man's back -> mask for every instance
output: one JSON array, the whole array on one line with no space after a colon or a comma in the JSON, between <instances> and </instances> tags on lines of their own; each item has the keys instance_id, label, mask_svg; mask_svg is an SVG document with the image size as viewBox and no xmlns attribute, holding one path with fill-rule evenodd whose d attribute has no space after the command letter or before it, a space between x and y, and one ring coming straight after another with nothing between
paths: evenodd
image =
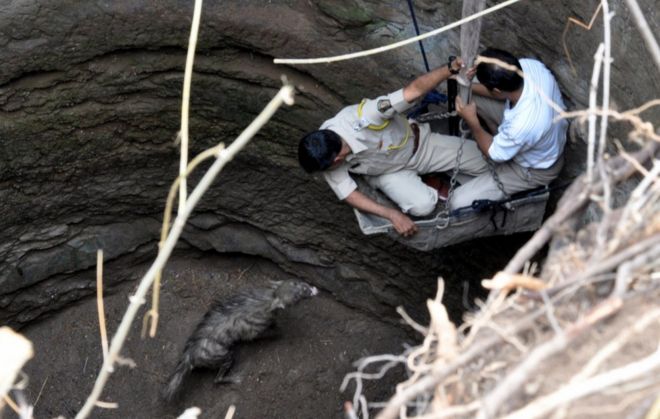
<instances>
[{"instance_id":1,"label":"man's back","mask_svg":"<svg viewBox=\"0 0 660 419\"><path fill-rule=\"evenodd\" d=\"M557 160L563 151L568 123L565 119L557 120L558 112L549 102L552 101L563 110L565 108L557 82L545 65L539 61L531 59L521 59L520 63L524 74L524 87L520 99L513 108L505 109L504 118L490 150L491 156L495 161L504 161L512 159L522 166L534 168L548 168Z\"/></svg>"}]
</instances>

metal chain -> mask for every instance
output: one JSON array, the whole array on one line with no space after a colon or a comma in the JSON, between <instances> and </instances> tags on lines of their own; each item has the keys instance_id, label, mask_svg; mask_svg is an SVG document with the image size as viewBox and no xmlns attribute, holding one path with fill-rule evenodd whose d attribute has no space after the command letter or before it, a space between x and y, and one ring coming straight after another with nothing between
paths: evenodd
<instances>
[{"instance_id":1,"label":"metal chain","mask_svg":"<svg viewBox=\"0 0 660 419\"><path fill-rule=\"evenodd\" d=\"M445 205L447 211L449 210L451 201L457 181L457 176L459 172L461 159L462 157L464 145L470 131L463 127L463 121L461 120L460 126L461 136L461 143L457 152L456 157L455 164L452 175L450 181L450 185L447 198Z\"/></svg>"},{"instance_id":2,"label":"metal chain","mask_svg":"<svg viewBox=\"0 0 660 419\"><path fill-rule=\"evenodd\" d=\"M498 188L502 193L504 197L504 199L508 199L511 197L510 196L506 191L502 182L500 179L496 169L495 164L490 158L484 155L485 156L483 156L487 163L492 176L495 181Z\"/></svg>"},{"instance_id":3,"label":"metal chain","mask_svg":"<svg viewBox=\"0 0 660 419\"><path fill-rule=\"evenodd\" d=\"M445 209L442 213L448 217L449 207L457 181L457 176L459 172L461 159L462 157L464 145L470 131L468 129L464 129L462 124L460 125L461 133L461 143L457 152L456 157L455 164L452 175L450 179L450 184L447 199L445 202ZM455 111L438 113L434 112L424 114L415 118L416 121L421 122L428 122L430 121L447 119L458 115L457 111Z\"/></svg>"},{"instance_id":4,"label":"metal chain","mask_svg":"<svg viewBox=\"0 0 660 419\"><path fill-rule=\"evenodd\" d=\"M441 120L450 118L458 115L456 111L452 111L450 112L444 112L440 113L432 112L420 115L414 118L416 121L424 123L424 122L428 122L436 120Z\"/></svg>"},{"instance_id":5,"label":"metal chain","mask_svg":"<svg viewBox=\"0 0 660 419\"><path fill-rule=\"evenodd\" d=\"M460 163L463 152L463 148L470 131L464 127L464 121L461 120L460 128L461 134L461 143L457 152L454 169L450 181L450 185L447 199L445 205L448 209L457 181L457 177L460 167ZM502 182L496 170L495 163L489 158L484 155L483 157L487 162L491 175L495 181L498 188L502 193L505 199L511 198L510 196L506 191ZM442 120L458 115L456 111L451 112L433 113L426 113L415 118L416 121L421 122L427 122L435 120Z\"/></svg>"}]
</instances>

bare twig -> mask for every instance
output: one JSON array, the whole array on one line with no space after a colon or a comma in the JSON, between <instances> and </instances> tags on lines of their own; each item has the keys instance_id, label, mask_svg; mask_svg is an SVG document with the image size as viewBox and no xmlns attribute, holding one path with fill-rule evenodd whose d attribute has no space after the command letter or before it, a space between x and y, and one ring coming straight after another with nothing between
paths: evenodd
<instances>
[{"instance_id":1,"label":"bare twig","mask_svg":"<svg viewBox=\"0 0 660 419\"><path fill-rule=\"evenodd\" d=\"M7 395L13 385L23 366L33 355L33 347L31 342L22 335L13 331L8 327L0 327L0 358L3 362L0 362L0 397Z\"/></svg>"},{"instance_id":2,"label":"bare twig","mask_svg":"<svg viewBox=\"0 0 660 419\"><path fill-rule=\"evenodd\" d=\"M604 157L605 153L608 127L608 117L601 117L599 145L598 150L598 166L600 173L600 177L603 187L603 192L601 206L603 212L602 221L599 226L596 238L596 244L594 254L598 254L605 247L607 239L607 231L611 214L611 184L609 178L608 171L605 165ZM609 10L608 0L601 0L603 11L604 30L603 70L602 109L609 109L610 97L610 74L612 58L611 57L611 29L610 21L613 15Z\"/></svg>"},{"instance_id":3,"label":"bare twig","mask_svg":"<svg viewBox=\"0 0 660 419\"><path fill-rule=\"evenodd\" d=\"M656 65L658 71L660 71L660 47L657 42L654 35L647 22L642 11L637 2L637 0L626 0L626 3L634 18L637 26L648 49Z\"/></svg>"},{"instance_id":4,"label":"bare twig","mask_svg":"<svg viewBox=\"0 0 660 419\"><path fill-rule=\"evenodd\" d=\"M416 416L415 419L435 419L454 418L463 416L471 414L476 411L480 407L481 403L477 401L466 405L452 406L445 408L438 412L434 412L427 415Z\"/></svg>"},{"instance_id":5,"label":"bare twig","mask_svg":"<svg viewBox=\"0 0 660 419\"><path fill-rule=\"evenodd\" d=\"M562 42L564 50L570 66L574 74L577 75L577 72L573 63L571 57L566 41L566 36L570 27L571 22L572 23L577 25L588 31L590 31L594 23L596 18L602 7L602 2L596 9L590 20L589 24L586 24L581 21L571 17L568 18L562 35Z\"/></svg>"},{"instance_id":6,"label":"bare twig","mask_svg":"<svg viewBox=\"0 0 660 419\"><path fill-rule=\"evenodd\" d=\"M197 419L201 413L201 409L197 407L190 407L192 408L187 408L182 414L177 417L177 419Z\"/></svg>"},{"instance_id":7,"label":"bare twig","mask_svg":"<svg viewBox=\"0 0 660 419\"><path fill-rule=\"evenodd\" d=\"M610 22L613 16L609 10L608 0L601 0L601 4L603 9L603 25L604 37L603 64L603 80L602 103L602 109L609 109L610 97L610 73L612 60L611 53L611 31ZM602 161L605 150L608 127L608 118L604 116L601 120L599 146L599 160Z\"/></svg>"},{"instance_id":8,"label":"bare twig","mask_svg":"<svg viewBox=\"0 0 660 419\"><path fill-rule=\"evenodd\" d=\"M660 244L656 244L655 246L650 248L649 250L639 254L633 260L621 264L617 273L615 293L619 295L623 295L632 281L631 277L633 272L641 267L647 267L654 262L659 260L660 256Z\"/></svg>"},{"instance_id":9,"label":"bare twig","mask_svg":"<svg viewBox=\"0 0 660 419\"><path fill-rule=\"evenodd\" d=\"M567 328L565 333L555 335L553 339L537 347L504 379L482 400L482 406L476 418L481 419L494 417L503 402L519 389L522 384L537 367L547 358L564 349L568 343L597 322L609 316L618 310L623 303L619 298L606 300L600 304L585 318Z\"/></svg>"},{"instance_id":10,"label":"bare twig","mask_svg":"<svg viewBox=\"0 0 660 419\"><path fill-rule=\"evenodd\" d=\"M507 273L517 273L528 260L541 249L564 222L575 215L587 202L588 196L599 193L602 189L601 183L596 183L590 188L584 183L584 174L571 185L562 198L555 212L520 250L514 256L503 271ZM634 167L621 157L616 157L608 160L608 166L614 170L611 177L613 182L618 182L630 176L634 172ZM653 157L658 147L658 143L652 142L646 144L642 150L632 154L633 158L642 163Z\"/></svg>"},{"instance_id":11,"label":"bare twig","mask_svg":"<svg viewBox=\"0 0 660 419\"><path fill-rule=\"evenodd\" d=\"M2 402L6 403L10 408L13 411L17 414L20 415L21 412L19 407L9 396L9 395L4 394ZM2 407L2 403L0 403L0 408Z\"/></svg>"},{"instance_id":12,"label":"bare twig","mask_svg":"<svg viewBox=\"0 0 660 419\"><path fill-rule=\"evenodd\" d=\"M635 379L640 376L653 372L655 369L660 368L660 347L653 354L641 360L634 362L622 367L605 372L590 379L581 381L574 384L563 387L554 393L536 400L523 408L505 417L505 419L534 419L542 416L558 406L591 394L601 391L606 388L628 381Z\"/></svg>"},{"instance_id":13,"label":"bare twig","mask_svg":"<svg viewBox=\"0 0 660 419\"><path fill-rule=\"evenodd\" d=\"M163 215L163 220L160 240L158 245L160 250L164 244L167 238L169 231L174 203L181 180L188 177L195 170L199 164L208 159L217 156L225 147L223 142L200 153L189 163L185 173L176 178L170 187ZM155 336L158 319L159 294L162 271L158 271L156 275L153 288L153 294L152 307L145 315L143 321L142 338L146 336L147 327L149 330L149 336L153 338ZM149 329L149 320L151 320L151 326Z\"/></svg>"},{"instance_id":14,"label":"bare twig","mask_svg":"<svg viewBox=\"0 0 660 419\"><path fill-rule=\"evenodd\" d=\"M589 102L588 125L588 142L587 165L587 181L590 185L593 181L593 169L595 158L596 113L598 85L599 85L600 70L603 58L604 43L601 43L598 48L594 56L594 66L590 86Z\"/></svg>"},{"instance_id":15,"label":"bare twig","mask_svg":"<svg viewBox=\"0 0 660 419\"><path fill-rule=\"evenodd\" d=\"M646 314L640 319L633 324L631 328L623 331L592 357L582 370L571 379L571 383L576 383L585 379L593 375L604 361L621 350L623 347L634 334L639 334L653 323L658 321L660 317L660 309L656 309L651 312Z\"/></svg>"},{"instance_id":16,"label":"bare twig","mask_svg":"<svg viewBox=\"0 0 660 419\"><path fill-rule=\"evenodd\" d=\"M540 291L547 288L547 284L541 280L529 276L499 272L494 276L492 280L487 280L489 279L482 280L482 286L487 289L493 290L495 289L507 292L514 290L517 288L522 288L534 291Z\"/></svg>"},{"instance_id":17,"label":"bare twig","mask_svg":"<svg viewBox=\"0 0 660 419\"><path fill-rule=\"evenodd\" d=\"M660 232L631 245L623 249L617 253L604 255L598 262L593 264L585 271L576 275L576 280L586 279L612 270L622 263L637 255L647 251L648 248L655 253L660 246Z\"/></svg>"},{"instance_id":18,"label":"bare twig","mask_svg":"<svg viewBox=\"0 0 660 419\"><path fill-rule=\"evenodd\" d=\"M187 182L186 171L188 167L189 121L189 108L192 74L195 54L203 0L195 0L194 9L184 74L184 79L182 96L181 119L181 129L179 135L181 142L180 147L181 153L180 158L179 175L178 179L179 183L179 212L183 211L187 197ZM146 330L147 323L151 320L150 336L154 337L157 329L159 308L159 297L161 277L161 272L158 272L154 282L152 296L152 307L145 316L143 330Z\"/></svg>"},{"instance_id":19,"label":"bare twig","mask_svg":"<svg viewBox=\"0 0 660 419\"><path fill-rule=\"evenodd\" d=\"M355 379L357 383L357 387L361 390L361 380L366 379L377 379L382 378L389 369L399 364L405 364L406 359L405 356L401 356L387 354L379 355L367 357L358 361L358 371L356 372L348 373L344 378L340 387L341 392L345 391L351 379ZM376 363L384 362L387 361L379 370L377 373L365 373L363 372L365 368ZM359 396L360 392L356 390Z\"/></svg>"},{"instance_id":20,"label":"bare twig","mask_svg":"<svg viewBox=\"0 0 660 419\"><path fill-rule=\"evenodd\" d=\"M33 406L36 407L39 401L46 384L48 380L49 376L48 375L42 384L42 385L38 394L36 398Z\"/></svg>"},{"instance_id":21,"label":"bare twig","mask_svg":"<svg viewBox=\"0 0 660 419\"><path fill-rule=\"evenodd\" d=\"M645 419L657 419L660 415L660 396L658 396L648 413Z\"/></svg>"},{"instance_id":22,"label":"bare twig","mask_svg":"<svg viewBox=\"0 0 660 419\"><path fill-rule=\"evenodd\" d=\"M592 417L597 418L608 417L624 417L627 419L658 419L659 415L653 416L642 416L644 412L648 409L649 399L649 392L656 394L658 390L649 389L649 391L638 391L642 389L638 389L632 394L621 398L621 400L612 404L606 404L598 403L594 405L577 405L571 408L571 416L579 418ZM615 392L623 396L627 389L622 385L618 387L610 390L610 392ZM551 419L560 419L558 416Z\"/></svg>"},{"instance_id":23,"label":"bare twig","mask_svg":"<svg viewBox=\"0 0 660 419\"><path fill-rule=\"evenodd\" d=\"M97 273L96 277L97 293L97 308L99 319L99 324L103 357L105 359L107 358L108 350L108 342L104 308L103 291L103 249L97 249Z\"/></svg>"},{"instance_id":24,"label":"bare twig","mask_svg":"<svg viewBox=\"0 0 660 419\"><path fill-rule=\"evenodd\" d=\"M181 117L181 129L180 133L181 145L180 149L181 151L179 172L181 177L181 184L179 190L179 212L183 210L187 196L187 191L186 178L184 174L188 165L189 121L189 111L190 95L193 65L194 61L203 0L195 0L193 16L185 67L182 98Z\"/></svg>"},{"instance_id":25,"label":"bare twig","mask_svg":"<svg viewBox=\"0 0 660 419\"><path fill-rule=\"evenodd\" d=\"M236 409L235 405L230 405L226 414L225 419L232 419L235 413ZM201 414L201 411L200 412Z\"/></svg>"},{"instance_id":26,"label":"bare twig","mask_svg":"<svg viewBox=\"0 0 660 419\"><path fill-rule=\"evenodd\" d=\"M167 238L169 231L174 203L180 183L181 179L186 178L195 170L200 163L212 157L216 157L226 146L221 143L198 154L189 164L186 171L183 176L178 176L171 185L164 210L160 241L158 245L161 250ZM157 272L154 281L152 307L145 315L143 320L142 337L146 337L146 332L149 325L149 320L151 320L151 326L149 330L149 336L153 338L155 336L158 317L158 310L160 285L162 270Z\"/></svg>"},{"instance_id":27,"label":"bare twig","mask_svg":"<svg viewBox=\"0 0 660 419\"><path fill-rule=\"evenodd\" d=\"M144 298L155 277L156 272L161 270L173 250L187 220L195 207L222 168L242 149L283 103L293 104L294 87L287 84L281 88L277 94L257 117L228 148L219 152L215 161L207 171L189 196L183 211L178 214L173 224L172 229L163 247L148 271L141 280L135 295L130 298L131 302L112 340L109 350L109 356L104 362L92 392L81 410L75 418L87 418L109 377L110 369L118 357L133 320L139 308L144 302Z\"/></svg>"},{"instance_id":28,"label":"bare twig","mask_svg":"<svg viewBox=\"0 0 660 419\"><path fill-rule=\"evenodd\" d=\"M607 110L601 109L596 109L592 111L584 110L565 112L559 114L558 118L566 118L583 117L588 116L590 112L592 112L600 116L606 116L618 121L626 121L633 125L633 130L629 135L632 139L643 138L647 138L660 143L660 136L654 132L654 127L652 123L641 119L638 115L630 111L624 112L618 112L611 109ZM649 102L657 106L656 100Z\"/></svg>"},{"instance_id":29,"label":"bare twig","mask_svg":"<svg viewBox=\"0 0 660 419\"><path fill-rule=\"evenodd\" d=\"M396 310L399 315L403 318L408 325L423 335L427 335L428 333L428 328L425 327L421 325L415 321L410 317L402 306L398 306Z\"/></svg>"},{"instance_id":30,"label":"bare twig","mask_svg":"<svg viewBox=\"0 0 660 419\"><path fill-rule=\"evenodd\" d=\"M462 344L463 350L452 362L442 365L435 365L431 373L420 377L417 381L409 383L405 386L397 385L397 393L389 400L384 408L377 417L377 419L394 419L398 415L400 410L411 400L421 394L425 394L460 368L471 362L477 357L489 350L502 341L502 336L514 335L530 328L540 316L545 313L545 309L539 309L520 319L507 330L503 331L502 335L498 335L490 336L480 340L478 344L470 345Z\"/></svg>"},{"instance_id":31,"label":"bare twig","mask_svg":"<svg viewBox=\"0 0 660 419\"><path fill-rule=\"evenodd\" d=\"M119 405L115 402L108 402L100 401L96 401L95 404L95 406L100 408L107 409L117 409Z\"/></svg>"}]
</instances>

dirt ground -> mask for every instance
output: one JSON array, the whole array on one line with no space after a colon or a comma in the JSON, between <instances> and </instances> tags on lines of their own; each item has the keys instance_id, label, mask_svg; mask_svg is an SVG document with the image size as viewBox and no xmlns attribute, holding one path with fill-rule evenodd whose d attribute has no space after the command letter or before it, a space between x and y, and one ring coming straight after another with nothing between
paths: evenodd
<instances>
[{"instance_id":1,"label":"dirt ground","mask_svg":"<svg viewBox=\"0 0 660 419\"><path fill-rule=\"evenodd\" d=\"M340 418L344 401L352 399L354 384L343 394L338 390L345 375L354 370L352 363L366 355L401 352L405 343L412 344L412 334L401 328L343 306L323 291L317 296L279 313L277 321L280 336L250 343L239 348L230 374L240 382L233 384L213 385L214 371L196 371L185 381L180 399L170 405L162 401L159 394L176 363L187 338L212 302L241 288L263 283L269 279L286 279L287 275L269 261L247 256L236 256L178 254L168 263L161 295L161 321L156 338L142 340L140 335L143 307L121 355L137 363L136 368L120 367L111 376L100 400L119 404L115 409L96 408L91 418L174 418L190 406L201 407L203 418L224 418L230 405L236 405L236 418ZM21 330L34 343L36 355L25 367L30 380L25 398L34 405L36 418L74 417L92 388L101 364L102 356L95 299L90 298L51 317ZM109 335L113 333L120 321L135 283L126 283L104 299ZM393 391L393 387L404 376L403 368L391 371L385 379L368 385L366 392L370 400L385 400ZM138 272L146 271L148 266L141 266Z\"/></svg>"}]
</instances>

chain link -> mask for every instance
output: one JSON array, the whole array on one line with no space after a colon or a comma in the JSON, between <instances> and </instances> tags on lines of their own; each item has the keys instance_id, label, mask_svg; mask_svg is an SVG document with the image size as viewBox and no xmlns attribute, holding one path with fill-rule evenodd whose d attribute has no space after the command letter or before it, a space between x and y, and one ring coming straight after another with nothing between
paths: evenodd
<instances>
[{"instance_id":1,"label":"chain link","mask_svg":"<svg viewBox=\"0 0 660 419\"><path fill-rule=\"evenodd\" d=\"M457 181L457 176L459 172L461 159L462 157L464 145L469 133L469 129L464 129L461 122L461 143L456 155L455 165L451 176L447 199L445 202L445 209L442 214L448 217L449 207ZM438 112L426 113L415 118L416 121L421 122L428 122L430 121L447 119L458 115L457 111L436 113Z\"/></svg>"},{"instance_id":2,"label":"chain link","mask_svg":"<svg viewBox=\"0 0 660 419\"><path fill-rule=\"evenodd\" d=\"M483 156L487 163L492 176L498 188L502 193L504 197L504 199L508 199L511 197L510 196L506 191L502 182L500 179L496 169L495 164L492 159L484 155L485 156Z\"/></svg>"},{"instance_id":3,"label":"chain link","mask_svg":"<svg viewBox=\"0 0 660 419\"><path fill-rule=\"evenodd\" d=\"M458 115L456 111L449 112L445 112L439 113L432 112L420 115L414 118L414 120L422 123L431 121L447 119Z\"/></svg>"},{"instance_id":4,"label":"chain link","mask_svg":"<svg viewBox=\"0 0 660 419\"><path fill-rule=\"evenodd\" d=\"M447 214L449 207L457 181L457 176L460 170L460 164L463 152L465 142L468 137L470 130L464 126L464 122L462 119L460 123L461 139L461 143L457 152L454 168L450 180L450 184L447 199L445 203L446 211ZM490 158L484 155L483 157L487 163L491 174L498 188L502 193L505 200L511 197L506 191L503 184L498 175L495 164ZM418 116L415 120L419 122L426 122L446 119L458 115L457 111L453 111L451 112L433 113L428 113Z\"/></svg>"},{"instance_id":5,"label":"chain link","mask_svg":"<svg viewBox=\"0 0 660 419\"><path fill-rule=\"evenodd\" d=\"M461 133L461 142L458 150L456 156L455 164L452 175L450 179L450 184L447 199L445 203L446 210L448 211L450 207L450 203L453 196L454 191L457 181L457 176L460 169L460 165L463 153L464 145L470 131L468 129L464 129L462 119L459 126Z\"/></svg>"}]
</instances>

